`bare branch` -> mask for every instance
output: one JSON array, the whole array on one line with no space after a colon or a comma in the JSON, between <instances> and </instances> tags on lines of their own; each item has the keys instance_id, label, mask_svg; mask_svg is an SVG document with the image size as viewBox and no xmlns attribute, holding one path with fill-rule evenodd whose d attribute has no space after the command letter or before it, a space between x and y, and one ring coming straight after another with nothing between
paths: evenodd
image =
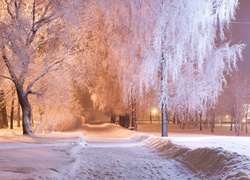
<instances>
[{"instance_id":1,"label":"bare branch","mask_svg":"<svg viewBox=\"0 0 250 180\"><path fill-rule=\"evenodd\" d=\"M14 80L10 77L2 75L0 75L0 77L13 81Z\"/></svg>"},{"instance_id":2,"label":"bare branch","mask_svg":"<svg viewBox=\"0 0 250 180\"><path fill-rule=\"evenodd\" d=\"M51 64L39 75L31 81L27 87L27 94L32 93L32 90L31 89L34 84L43 77L47 74L52 71L52 67L58 64L63 62L66 58L64 57L56 61Z\"/></svg>"},{"instance_id":3,"label":"bare branch","mask_svg":"<svg viewBox=\"0 0 250 180\"><path fill-rule=\"evenodd\" d=\"M22 0L21 0L18 2L15 0L14 4L15 4L16 18L17 19L19 19L19 15L20 9L22 2Z\"/></svg>"},{"instance_id":4,"label":"bare branch","mask_svg":"<svg viewBox=\"0 0 250 180\"><path fill-rule=\"evenodd\" d=\"M52 36L39 43L35 49L34 48L33 53L35 53L41 46L47 42L59 37L60 37L61 34L65 33L65 31L61 32L60 32L54 36Z\"/></svg>"},{"instance_id":5,"label":"bare branch","mask_svg":"<svg viewBox=\"0 0 250 180\"><path fill-rule=\"evenodd\" d=\"M28 32L28 36L26 40L26 46L29 46L33 41L37 31L44 25L48 23L53 21L54 20L58 18L53 16L55 16L55 12L52 12L50 15L46 16L47 13L49 8L51 5L51 1L47 4L39 20L36 21L35 12L36 14L36 0L34 0L32 14L32 26L29 33Z\"/></svg>"},{"instance_id":6,"label":"bare branch","mask_svg":"<svg viewBox=\"0 0 250 180\"><path fill-rule=\"evenodd\" d=\"M32 27L33 27L35 23L35 19L36 15L35 17L36 13L36 0L34 0L33 4L32 15Z\"/></svg>"},{"instance_id":7,"label":"bare branch","mask_svg":"<svg viewBox=\"0 0 250 180\"><path fill-rule=\"evenodd\" d=\"M6 46L2 46L1 48L3 60L4 60L5 64L8 69L9 72L11 76L10 80L11 79L15 84L17 79L17 78L13 70L13 68L6 54L5 47Z\"/></svg>"},{"instance_id":8,"label":"bare branch","mask_svg":"<svg viewBox=\"0 0 250 180\"><path fill-rule=\"evenodd\" d=\"M80 51L81 51L81 49L71 52L72 49L73 51L73 49L75 45L75 44L73 45L69 48L69 49L68 53L63 57L62 58L55 61L48 66L41 74L36 77L28 84L26 93L28 94L33 92L32 91L31 89L36 82L42 78L47 74L53 71L59 70L61 68L53 68L57 65L61 63L66 60L68 56L72 55ZM76 44L77 42L78 42L77 40Z\"/></svg>"},{"instance_id":9,"label":"bare branch","mask_svg":"<svg viewBox=\"0 0 250 180\"><path fill-rule=\"evenodd\" d=\"M10 3L12 2L9 2L6 0L5 1L7 5L7 10L12 19L15 19L15 15L11 12L10 7Z\"/></svg>"}]
</instances>

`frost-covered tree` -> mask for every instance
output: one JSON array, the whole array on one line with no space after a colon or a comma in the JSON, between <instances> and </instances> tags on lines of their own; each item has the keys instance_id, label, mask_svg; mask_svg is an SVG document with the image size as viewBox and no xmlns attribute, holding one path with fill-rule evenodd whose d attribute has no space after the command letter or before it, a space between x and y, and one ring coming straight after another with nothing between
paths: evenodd
<instances>
[{"instance_id":1,"label":"frost-covered tree","mask_svg":"<svg viewBox=\"0 0 250 180\"><path fill-rule=\"evenodd\" d=\"M1 78L0 79L0 128L7 128L9 126L8 123L8 118L7 114L8 114L7 110L7 106L8 102L11 98L11 92L12 94L11 88L12 90L11 84L8 80ZM2 70L3 72L3 69Z\"/></svg>"},{"instance_id":2,"label":"frost-covered tree","mask_svg":"<svg viewBox=\"0 0 250 180\"><path fill-rule=\"evenodd\" d=\"M72 10L80 5L76 1L66 2L68 1L48 0L32 0L28 1L16 0L1 0L1 4L0 11L1 15L0 20L0 43L2 62L10 74L1 74L1 76L12 81L15 85L19 100L22 110L23 134L33 135L33 133L30 122L31 108L28 96L30 94L39 94L39 89L34 85L41 79L51 72L60 69L61 63L71 55L76 50L72 38L74 37L69 31L72 27L68 20L73 23L77 16L72 14Z\"/></svg>"},{"instance_id":3,"label":"frost-covered tree","mask_svg":"<svg viewBox=\"0 0 250 180\"><path fill-rule=\"evenodd\" d=\"M234 17L238 2L237 0L213 0L203 1L189 0L191 1L179 0L170 1L166 0L146 1L126 1L118 0L116 1L99 1L92 4L99 6L89 17L90 21L86 21L90 26L94 25L92 19L99 21L92 32L86 40L90 40L92 37L92 42L98 42L100 46L96 43L92 44L91 48L95 51L104 52L105 56L95 56L96 60L92 64L103 61L109 72L113 72L117 74L118 82L122 84L124 104L129 101L135 95L137 99L141 96L141 100L147 101L144 95L150 92L154 93L159 105L162 110L162 136L167 136L167 111L193 112L197 111L201 112L205 112L207 108L213 107L217 99L218 95L222 90L222 85L226 82L224 74L231 73L236 66L237 60L242 58L241 52L245 45L231 45L227 39L225 33L230 31L230 22ZM97 39L93 41L93 37Z\"/></svg>"},{"instance_id":4,"label":"frost-covered tree","mask_svg":"<svg viewBox=\"0 0 250 180\"><path fill-rule=\"evenodd\" d=\"M163 127L162 132L162 136L167 136L167 108L175 107L181 104L180 109L184 110L188 109L191 111L200 109L203 112L209 100L213 105L216 101L218 94L222 89L222 83L225 82L225 73L231 72L236 66L236 62L241 56L241 52L243 45L230 45L225 36L225 31L229 29L229 25L235 14L235 9L238 5L238 1L217 1L213 0L209 1L158 1L150 2L149 0L148 5L141 3L140 10L142 11L147 9L147 13L137 20L147 24L147 20L150 19L154 28L152 33L146 38L151 40L151 46L153 54L144 54L140 67L148 66L147 71L148 75L140 74L142 84L154 88L162 108L162 121ZM191 96L196 98L189 98L189 92L192 92ZM174 97L180 97L172 101L170 99ZM151 8L144 8L148 6Z\"/></svg>"},{"instance_id":5,"label":"frost-covered tree","mask_svg":"<svg viewBox=\"0 0 250 180\"><path fill-rule=\"evenodd\" d=\"M250 84L249 77L248 75L240 72L237 72L230 76L228 81L228 85L226 86L224 91L220 97L220 101L218 102L217 107L221 109L220 113L229 113L231 116L231 124L230 129L232 132L232 125L235 124L235 131L237 136L239 135L240 125L242 123L242 119L245 117L245 113L244 104L248 103ZM219 107L223 106L223 108Z\"/></svg>"},{"instance_id":6,"label":"frost-covered tree","mask_svg":"<svg viewBox=\"0 0 250 180\"><path fill-rule=\"evenodd\" d=\"M122 71L125 72L130 68L123 64L128 62L123 60L130 57L125 54L129 52L124 50L126 49L124 42L128 38L126 38L128 31L123 29L122 24L120 27L119 22L123 19L122 13L124 8L117 6L117 2L112 3L109 1L97 1L93 3L86 4L87 7L85 13L82 19L83 23L83 27L81 32L83 36L80 43L84 50L81 54L80 63L73 68L77 75L74 80L80 85L84 86L89 91L95 107L104 112L119 114L123 114L127 112L128 102L123 97L122 91L126 91L124 87L127 87L127 84L124 84L121 76L117 74ZM80 79L86 79L83 83ZM131 87L131 83L129 83L129 88Z\"/></svg>"}]
</instances>

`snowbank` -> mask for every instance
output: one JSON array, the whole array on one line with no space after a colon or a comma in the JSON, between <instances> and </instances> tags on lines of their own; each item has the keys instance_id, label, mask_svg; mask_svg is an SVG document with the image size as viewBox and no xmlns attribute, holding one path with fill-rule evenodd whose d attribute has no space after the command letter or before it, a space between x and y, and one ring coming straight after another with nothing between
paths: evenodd
<instances>
[{"instance_id":1,"label":"snowbank","mask_svg":"<svg viewBox=\"0 0 250 180\"><path fill-rule=\"evenodd\" d=\"M196 174L201 178L210 179L239 179L250 178L250 161L249 156L243 155L233 152L229 149L224 149L221 147L200 147L196 148L188 141L188 137L169 138L165 138L142 134L135 134L132 138L133 140L140 141L144 142L145 146L146 146L157 151L158 153L166 158L172 158L182 163ZM204 142L202 142L200 137L196 137L200 142L200 146ZM181 139L185 139L186 143L179 141L177 141ZM226 139L233 137L224 137ZM192 141L194 141L194 137L192 137Z\"/></svg>"},{"instance_id":2,"label":"snowbank","mask_svg":"<svg viewBox=\"0 0 250 180\"><path fill-rule=\"evenodd\" d=\"M31 137L20 135L15 133L7 134L1 134L0 139L1 146L0 147L0 179L64 179L69 179L67 178L74 174L79 165L78 161L79 153L86 144L83 139L82 134L65 133L61 133L41 134L31 138Z\"/></svg>"},{"instance_id":3,"label":"snowbank","mask_svg":"<svg viewBox=\"0 0 250 180\"><path fill-rule=\"evenodd\" d=\"M96 124L83 124L82 127L81 132L83 132L83 135L88 137L95 138L101 137L110 138L128 138L132 136L132 135L136 133L136 131L132 131L122 127L119 125L108 123L102 123L98 124L98 123Z\"/></svg>"}]
</instances>

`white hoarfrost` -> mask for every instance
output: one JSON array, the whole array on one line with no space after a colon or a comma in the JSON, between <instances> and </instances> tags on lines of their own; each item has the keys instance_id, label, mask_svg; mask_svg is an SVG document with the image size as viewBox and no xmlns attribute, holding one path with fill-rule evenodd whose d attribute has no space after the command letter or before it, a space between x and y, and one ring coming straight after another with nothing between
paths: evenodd
<instances>
[{"instance_id":1,"label":"white hoarfrost","mask_svg":"<svg viewBox=\"0 0 250 180\"><path fill-rule=\"evenodd\" d=\"M222 85L226 83L225 75L232 72L236 68L236 62L242 58L241 53L245 45L240 44L231 45L225 34L230 33L230 23L234 18L236 9L238 5L238 0L215 0L199 1L193 0L187 1L183 0L177 1L160 0L150 1L126 1L118 0L116 1L100 1L90 4L85 16L83 25L86 33L85 44L88 49L85 52L85 57L91 60L90 64L96 74L95 78L91 80L90 93L97 94L95 103L104 110L106 106L110 109L120 109L130 103L131 97L137 99L137 106L139 107L150 102L157 101L159 106L164 96L167 96L167 107L171 110L188 111L200 110L205 111L216 102L219 94L222 90ZM165 83L164 88L160 86L161 61L164 58L166 62L163 68L164 72L163 76ZM119 99L119 106L114 103L109 104L109 99ZM148 93L154 94L151 96L147 96Z\"/></svg>"}]
</instances>

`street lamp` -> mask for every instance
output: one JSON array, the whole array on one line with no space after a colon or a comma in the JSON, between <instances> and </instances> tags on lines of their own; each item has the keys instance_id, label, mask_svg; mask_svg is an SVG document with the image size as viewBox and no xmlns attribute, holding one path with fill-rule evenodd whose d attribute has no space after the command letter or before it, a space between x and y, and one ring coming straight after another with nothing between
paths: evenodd
<instances>
[{"instance_id":1,"label":"street lamp","mask_svg":"<svg viewBox=\"0 0 250 180\"><path fill-rule=\"evenodd\" d=\"M156 108L153 108L150 113L150 121L152 125L153 116L154 117L156 117L157 113L158 113Z\"/></svg>"},{"instance_id":2,"label":"street lamp","mask_svg":"<svg viewBox=\"0 0 250 180\"><path fill-rule=\"evenodd\" d=\"M244 124L246 121L246 119L244 117L242 121Z\"/></svg>"},{"instance_id":3,"label":"street lamp","mask_svg":"<svg viewBox=\"0 0 250 180\"><path fill-rule=\"evenodd\" d=\"M153 116L157 115L157 109L155 108L152 109L152 114Z\"/></svg>"}]
</instances>

